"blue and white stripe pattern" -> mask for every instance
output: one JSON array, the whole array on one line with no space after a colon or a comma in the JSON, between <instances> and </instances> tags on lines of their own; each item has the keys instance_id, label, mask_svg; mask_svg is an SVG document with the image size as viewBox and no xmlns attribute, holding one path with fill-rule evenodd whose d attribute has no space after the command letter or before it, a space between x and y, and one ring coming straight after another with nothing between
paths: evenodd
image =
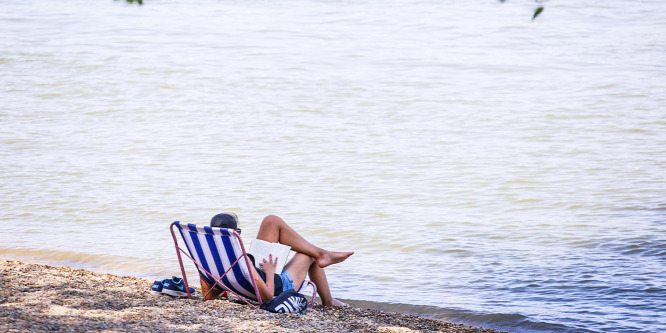
<instances>
[{"instance_id":1,"label":"blue and white stripe pattern","mask_svg":"<svg viewBox=\"0 0 666 333\"><path fill-rule=\"evenodd\" d=\"M176 221L174 223L179 231L192 258L202 266L207 271L211 273L212 277L198 266L197 267L202 276L206 278L212 286L215 282L214 279L219 279L231 266L234 262L238 261L222 280L226 287L230 288L235 292L240 295L256 301L257 299L252 281L252 274L244 258L242 258L243 250L240 239L233 234L230 229L220 228L205 226L197 226L193 224L187 224Z\"/></svg>"}]
</instances>

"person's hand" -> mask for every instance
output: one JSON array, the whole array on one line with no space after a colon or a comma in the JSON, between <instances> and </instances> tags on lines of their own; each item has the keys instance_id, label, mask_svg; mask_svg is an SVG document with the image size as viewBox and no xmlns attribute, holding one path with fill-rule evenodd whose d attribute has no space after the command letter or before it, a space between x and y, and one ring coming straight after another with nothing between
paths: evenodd
<instances>
[{"instance_id":1,"label":"person's hand","mask_svg":"<svg viewBox=\"0 0 666 333\"><path fill-rule=\"evenodd\" d=\"M277 256L274 261L271 254L269 254L269 260L263 259L263 263L260 263L260 268L263 270L267 277L267 279L274 274L276 269L277 263Z\"/></svg>"}]
</instances>

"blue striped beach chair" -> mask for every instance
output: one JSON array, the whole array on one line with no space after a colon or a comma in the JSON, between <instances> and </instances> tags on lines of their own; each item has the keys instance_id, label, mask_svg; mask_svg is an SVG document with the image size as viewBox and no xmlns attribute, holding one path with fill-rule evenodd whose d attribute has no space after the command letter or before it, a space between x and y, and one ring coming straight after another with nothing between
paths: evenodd
<instances>
[{"instance_id":1,"label":"blue striped beach chair","mask_svg":"<svg viewBox=\"0 0 666 333\"><path fill-rule=\"evenodd\" d=\"M214 288L218 286L232 293L251 306L257 308L251 301L257 302L261 307L262 301L250 268L251 263L239 234L233 229L220 228L183 223L176 221L171 224L171 231L175 246L188 297L192 298L189 291L189 287L181 255L182 253L193 261L202 277ZM174 228L178 230L185 244L189 254L179 246ZM306 280L303 284L301 291L308 284L312 286L314 290L310 306L313 307L316 293L316 288L312 282Z\"/></svg>"}]
</instances>

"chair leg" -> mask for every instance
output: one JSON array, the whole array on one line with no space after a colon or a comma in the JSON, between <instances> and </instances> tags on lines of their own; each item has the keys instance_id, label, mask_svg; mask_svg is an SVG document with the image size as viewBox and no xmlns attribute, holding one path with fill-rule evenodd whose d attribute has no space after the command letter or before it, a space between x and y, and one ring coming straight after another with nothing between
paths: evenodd
<instances>
[{"instance_id":1,"label":"chair leg","mask_svg":"<svg viewBox=\"0 0 666 333\"><path fill-rule=\"evenodd\" d=\"M316 295L317 289L316 285L311 281L307 281L309 282L307 283L313 287L313 292L312 297L310 303L310 310L312 310L313 309Z\"/></svg>"},{"instance_id":2,"label":"chair leg","mask_svg":"<svg viewBox=\"0 0 666 333\"><path fill-rule=\"evenodd\" d=\"M170 229L174 242L174 243L176 250L184 283L188 299L192 299L192 295L191 295L184 267L180 253L182 250L178 245L176 236L175 235L173 228L175 224L172 224Z\"/></svg>"},{"instance_id":3,"label":"chair leg","mask_svg":"<svg viewBox=\"0 0 666 333\"><path fill-rule=\"evenodd\" d=\"M182 262L180 263L181 267L181 272L183 276L183 279L187 295L188 299L192 299L192 297L187 279L183 264L182 265Z\"/></svg>"}]
</instances>

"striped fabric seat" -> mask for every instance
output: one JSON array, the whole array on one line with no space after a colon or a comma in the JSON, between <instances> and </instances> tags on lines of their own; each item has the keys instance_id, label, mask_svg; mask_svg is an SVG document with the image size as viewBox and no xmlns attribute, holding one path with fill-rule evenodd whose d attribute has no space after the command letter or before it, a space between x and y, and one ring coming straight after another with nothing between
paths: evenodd
<instances>
[{"instance_id":1,"label":"striped fabric seat","mask_svg":"<svg viewBox=\"0 0 666 333\"><path fill-rule=\"evenodd\" d=\"M180 255L181 250L178 246L176 238L173 232L174 225L179 232L188 250L190 259L194 262L201 275L212 285L220 286L234 293L249 304L245 298L262 303L250 269L251 262L247 256L242 241L235 230L182 223L176 220L172 225L172 232L181 264L181 270L185 276Z\"/></svg>"}]
</instances>

